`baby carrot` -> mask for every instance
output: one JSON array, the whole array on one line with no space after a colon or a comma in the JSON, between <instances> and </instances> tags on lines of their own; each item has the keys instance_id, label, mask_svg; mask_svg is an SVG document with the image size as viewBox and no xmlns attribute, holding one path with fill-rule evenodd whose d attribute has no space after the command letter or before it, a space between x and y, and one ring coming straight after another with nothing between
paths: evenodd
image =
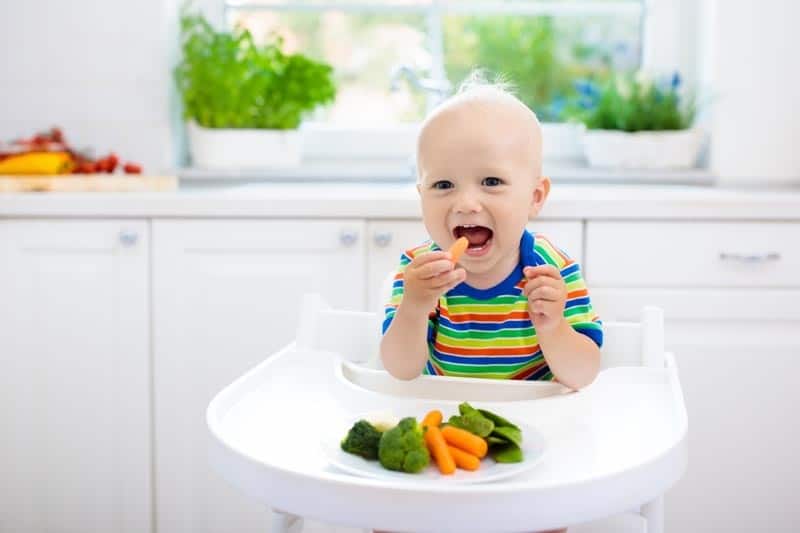
<instances>
[{"instance_id":1,"label":"baby carrot","mask_svg":"<svg viewBox=\"0 0 800 533\"><path fill-rule=\"evenodd\" d=\"M441 431L447 443L451 445L478 457L483 458L486 454L488 450L488 446L485 440L465 430L451 426L445 426Z\"/></svg>"},{"instance_id":2,"label":"baby carrot","mask_svg":"<svg viewBox=\"0 0 800 533\"><path fill-rule=\"evenodd\" d=\"M462 236L453 244L449 250L453 263L457 262L461 255L462 255L469 245L469 240L465 237Z\"/></svg>"},{"instance_id":3,"label":"baby carrot","mask_svg":"<svg viewBox=\"0 0 800 533\"><path fill-rule=\"evenodd\" d=\"M480 465L480 459L477 457L458 448L448 445L448 449L457 467L466 470L474 471L478 469Z\"/></svg>"},{"instance_id":4,"label":"baby carrot","mask_svg":"<svg viewBox=\"0 0 800 533\"><path fill-rule=\"evenodd\" d=\"M448 475L454 473L456 469L456 464L450 452L440 429L434 425L430 425L425 428L424 436L426 444L431 454L435 460L441 473Z\"/></svg>"},{"instance_id":5,"label":"baby carrot","mask_svg":"<svg viewBox=\"0 0 800 533\"><path fill-rule=\"evenodd\" d=\"M440 410L432 410L426 414L422 422L422 426L424 427L432 425L437 427L441 424L443 416Z\"/></svg>"}]
</instances>

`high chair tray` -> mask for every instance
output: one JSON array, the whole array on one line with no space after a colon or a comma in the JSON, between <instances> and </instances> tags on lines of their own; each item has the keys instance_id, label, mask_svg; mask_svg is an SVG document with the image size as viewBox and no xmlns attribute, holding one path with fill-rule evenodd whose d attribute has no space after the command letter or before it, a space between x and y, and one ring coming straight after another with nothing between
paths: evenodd
<instances>
[{"instance_id":1,"label":"high chair tray","mask_svg":"<svg viewBox=\"0 0 800 533\"><path fill-rule=\"evenodd\" d=\"M687 420L677 370L669 353L665 368L626 367L604 370L590 387L573 394L554 384L497 382L453 384L437 388L436 378L398 383L385 373L346 363L329 353L302 349L290 344L221 391L208 406L207 421L211 436L211 460L218 471L233 485L275 509L329 523L401 531L449 531L470 532L540 530L588 521L636 507L661 495L683 475L687 459ZM365 477L343 472L331 464L321 444L332 428L365 411L390 411L397 416L416 416L434 407L453 414L464 400L537 430L547 443L545 456L533 467L506 478L487 483L439 484L428 478L416 482L403 479Z\"/></svg>"}]
</instances>

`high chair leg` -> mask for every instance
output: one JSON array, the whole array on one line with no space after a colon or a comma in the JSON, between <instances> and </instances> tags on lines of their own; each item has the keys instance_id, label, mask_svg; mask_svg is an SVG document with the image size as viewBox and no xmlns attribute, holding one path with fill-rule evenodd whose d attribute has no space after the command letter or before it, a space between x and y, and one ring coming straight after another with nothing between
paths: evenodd
<instances>
[{"instance_id":1,"label":"high chair leg","mask_svg":"<svg viewBox=\"0 0 800 533\"><path fill-rule=\"evenodd\" d=\"M270 529L270 533L301 533L303 529L303 518L271 508Z\"/></svg>"},{"instance_id":2,"label":"high chair leg","mask_svg":"<svg viewBox=\"0 0 800 533\"><path fill-rule=\"evenodd\" d=\"M664 533L664 507L663 496L662 496L641 506L641 514L645 519L647 523L647 533Z\"/></svg>"}]
</instances>

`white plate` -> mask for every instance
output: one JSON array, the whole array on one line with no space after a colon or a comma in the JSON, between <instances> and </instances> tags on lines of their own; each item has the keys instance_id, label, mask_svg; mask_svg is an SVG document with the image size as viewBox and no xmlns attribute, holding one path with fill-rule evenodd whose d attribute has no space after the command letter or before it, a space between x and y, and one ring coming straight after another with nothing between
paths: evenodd
<instances>
[{"instance_id":1,"label":"white plate","mask_svg":"<svg viewBox=\"0 0 800 533\"><path fill-rule=\"evenodd\" d=\"M441 475L432 458L430 465L420 473L412 474L384 469L377 460L368 460L356 455L345 452L341 449L340 443L354 423L364 416L355 417L346 424L340 425L326 433L326 437L321 441L323 453L333 466L345 472L360 476L412 483L458 484L481 483L499 480L527 471L539 463L544 455L546 444L544 437L539 431L529 425L517 423L523 434L523 461L519 463L498 463L488 456L483 459L478 470L470 471L459 469L452 475ZM422 420L421 415L416 420Z\"/></svg>"}]
</instances>

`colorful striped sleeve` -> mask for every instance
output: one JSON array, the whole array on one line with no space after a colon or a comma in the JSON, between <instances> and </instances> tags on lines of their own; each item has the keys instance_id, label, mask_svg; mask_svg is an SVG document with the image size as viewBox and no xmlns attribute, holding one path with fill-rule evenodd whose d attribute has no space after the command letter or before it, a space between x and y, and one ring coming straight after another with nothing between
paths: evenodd
<instances>
[{"instance_id":1,"label":"colorful striped sleeve","mask_svg":"<svg viewBox=\"0 0 800 533\"><path fill-rule=\"evenodd\" d=\"M401 255L399 265L393 281L391 295L389 300L384 307L385 313L382 328L382 334L385 334L388 329L403 298L404 290L404 276L405 270L417 254L432 250L430 241L422 245L406 251ZM428 320L428 339L429 347L433 345L435 333L435 325L433 320L436 312L432 312Z\"/></svg>"},{"instance_id":2,"label":"colorful striped sleeve","mask_svg":"<svg viewBox=\"0 0 800 533\"><path fill-rule=\"evenodd\" d=\"M589 337L600 347L603 341L602 322L594 311L585 282L581 273L580 265L568 256L543 235L537 233L534 242L534 253L540 257L544 263L550 264L558 268L567 288L567 298L565 304L564 315L570 325L577 331Z\"/></svg>"}]
</instances>

